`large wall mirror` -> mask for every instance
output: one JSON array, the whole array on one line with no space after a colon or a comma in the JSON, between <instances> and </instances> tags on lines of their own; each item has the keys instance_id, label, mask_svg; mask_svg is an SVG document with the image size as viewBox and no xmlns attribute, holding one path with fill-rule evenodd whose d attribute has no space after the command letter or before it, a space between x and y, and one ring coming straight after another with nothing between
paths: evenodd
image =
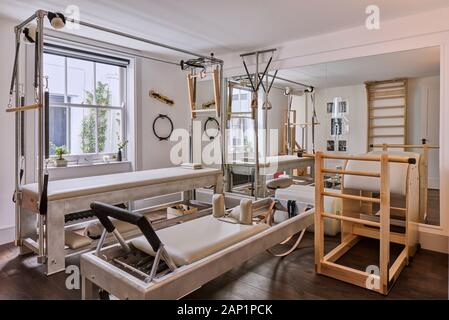
<instances>
[{"instance_id":1,"label":"large wall mirror","mask_svg":"<svg viewBox=\"0 0 449 320\"><path fill-rule=\"evenodd\" d=\"M420 185L422 197L420 204L420 223L440 226L440 173L439 154L440 118L440 48L435 46L426 48L352 59L284 70L279 70L279 75L285 78L315 86L315 105L318 124L315 128L315 149L319 151L352 154L381 151L381 145L386 143L390 152L412 152L420 155ZM296 111L296 123L310 123L312 119L312 107L309 96L294 96L292 108ZM312 133L310 127L299 125L296 129L297 143L310 152L312 146ZM336 162L328 165L338 167L342 163Z\"/></svg>"}]
</instances>

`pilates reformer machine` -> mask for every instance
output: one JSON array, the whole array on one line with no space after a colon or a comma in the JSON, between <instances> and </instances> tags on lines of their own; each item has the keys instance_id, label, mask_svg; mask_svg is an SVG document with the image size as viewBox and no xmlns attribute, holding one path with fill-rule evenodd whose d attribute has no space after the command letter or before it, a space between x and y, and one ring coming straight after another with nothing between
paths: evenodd
<instances>
[{"instance_id":1,"label":"pilates reformer machine","mask_svg":"<svg viewBox=\"0 0 449 320\"><path fill-rule=\"evenodd\" d=\"M190 201L190 191L198 188L214 186L215 193L222 193L222 170L206 168L195 170L179 167L64 180L50 181L47 166L49 155L49 92L44 89L43 64L44 40L47 36L44 26L47 18L54 29L62 29L68 20L79 25L175 51L196 58L181 62L181 68L196 66L216 66L213 77L222 77L222 69L223 61L214 57L202 55L89 23L68 18L59 13L38 10L30 17L15 27L16 52L10 91L10 100L7 111L15 113L15 191L14 195L16 222L16 239L15 244L21 248L21 254L32 252L37 254L39 262L45 264L45 273L49 275L65 269L65 257L88 250L98 242L90 240L78 234L70 233L66 223L72 219L93 217L89 204L94 201L100 201L114 205L119 205L136 200L179 192L183 192L183 201ZM20 90L19 50L22 42L22 33L27 41L34 44L35 53L34 68L34 81L35 103L25 106L25 97ZM37 155L36 159L37 163L36 183L24 184L25 170L25 115L32 110L37 110ZM174 219L174 223L195 218L207 213L201 210L194 214ZM180 64L142 55L138 56L170 64ZM103 243L114 238L110 237L99 240ZM15 91L15 106L12 105L12 98ZM168 224L161 223L158 227L163 227ZM218 90L215 96L220 97Z\"/></svg>"},{"instance_id":2,"label":"pilates reformer machine","mask_svg":"<svg viewBox=\"0 0 449 320\"><path fill-rule=\"evenodd\" d=\"M277 77L278 71L271 75L268 71L272 61L274 53L277 49L267 49L269 50L258 51L241 54L242 61L246 72L246 76L233 79L228 81L229 92L228 96L227 125L229 125L232 118L249 118L253 120L254 142L254 155L253 159L228 159L226 165L226 190L231 192L234 188L233 174L251 177L251 195L258 197L267 197L266 183L268 174L274 170L278 172L282 171L291 174L294 169L303 168L309 168L312 176L314 171L314 161L313 156L306 154L304 150L300 148L296 149L291 147L293 137L291 133L291 128L294 128L291 117L292 99L293 90L290 88L282 88L288 99L287 118L287 133L286 137L288 146L286 155L268 156L268 142L269 138L268 121L269 110L273 109L269 98L269 94L274 85L275 80L278 79L305 88L302 94L310 94L313 102L314 88L305 84L283 78ZM244 86L249 88L251 93L251 110L247 112L233 112L232 107L233 88L242 86L242 82ZM265 146L263 155L259 156L259 125L258 100L260 88L264 90L264 101L262 107L264 114L264 133L265 137L264 142ZM259 72L261 55L272 54L267 62L263 72ZM252 75L249 70L246 60L250 56L255 56L255 70ZM316 123L316 117L315 106L313 106L313 118L312 131L313 151L314 149L314 127Z\"/></svg>"},{"instance_id":3,"label":"pilates reformer machine","mask_svg":"<svg viewBox=\"0 0 449 320\"><path fill-rule=\"evenodd\" d=\"M115 207L100 203L93 203L91 207L105 228L104 234L111 233L117 237L119 244L103 248L101 241L95 251L81 255L82 293L83 299L96 299L100 296L107 299L111 296L121 299L178 299L197 289L206 283L262 252L283 243L292 236L313 223L313 209L306 206L297 206L295 211L280 208L270 199L259 200L254 202L250 199L242 199L239 205L230 210L225 210L223 195L213 195L213 214L160 230L154 231L151 224L140 215ZM124 241L111 221L109 217L137 225L144 235L129 241Z\"/></svg>"},{"instance_id":4,"label":"pilates reformer machine","mask_svg":"<svg viewBox=\"0 0 449 320\"><path fill-rule=\"evenodd\" d=\"M380 154L371 154L351 156L317 153L315 167L316 172L315 205L315 264L317 273L331 277L363 287L386 295L390 290L404 268L410 261L419 246L417 226L419 213L419 198L415 196L419 190L418 171L416 157L392 155L384 151ZM339 259L349 251L363 237L379 240L379 260L374 265L378 272L368 266L349 267L340 263ZM341 222L341 243L329 252L325 252L323 224L325 218L335 219ZM323 175L328 173L337 173L343 176L342 188L341 193L324 190ZM326 211L324 205L324 197L338 198L342 200L342 208L340 214L331 213ZM325 159L347 160L343 170L328 169L324 166ZM405 201L405 207L392 207L390 200L393 195L403 197ZM393 256L390 251L390 244L402 246L399 255Z\"/></svg>"},{"instance_id":5,"label":"pilates reformer machine","mask_svg":"<svg viewBox=\"0 0 449 320\"><path fill-rule=\"evenodd\" d=\"M286 172L291 175L294 169L311 167L313 171L314 163L314 158L309 156L287 155L281 155L275 156L260 157L258 164L260 170L262 170L267 173L275 169L276 172ZM252 181L255 181L255 168L256 164L255 161L236 160L229 164L228 164L230 172L229 185L230 190L233 190L234 185L233 180L233 174L248 176L252 177ZM265 186L267 181L267 174L260 174L259 183L261 186ZM260 196L266 196L265 190L261 190L264 191L258 195ZM254 195L259 194L254 191ZM256 183L254 183L254 190L255 188Z\"/></svg>"}]
</instances>

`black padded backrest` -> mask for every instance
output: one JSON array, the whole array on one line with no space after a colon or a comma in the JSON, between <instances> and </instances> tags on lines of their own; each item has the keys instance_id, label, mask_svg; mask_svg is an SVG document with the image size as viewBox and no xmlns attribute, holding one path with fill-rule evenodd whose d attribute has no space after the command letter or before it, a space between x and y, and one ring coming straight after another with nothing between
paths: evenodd
<instances>
[{"instance_id":1,"label":"black padded backrest","mask_svg":"<svg viewBox=\"0 0 449 320\"><path fill-rule=\"evenodd\" d=\"M106 230L110 233L114 231L115 227L109 217L135 225L140 229L147 240L152 247L156 253L161 244L161 241L152 227L149 221L143 215L131 212L121 208L107 204L99 202L93 202L90 206L93 211Z\"/></svg>"}]
</instances>

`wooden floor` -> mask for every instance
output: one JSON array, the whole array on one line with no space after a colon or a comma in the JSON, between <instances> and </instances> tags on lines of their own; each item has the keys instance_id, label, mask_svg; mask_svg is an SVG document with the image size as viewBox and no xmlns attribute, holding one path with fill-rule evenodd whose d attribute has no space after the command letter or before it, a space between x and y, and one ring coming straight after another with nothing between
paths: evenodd
<instances>
[{"instance_id":1,"label":"wooden floor","mask_svg":"<svg viewBox=\"0 0 449 320\"><path fill-rule=\"evenodd\" d=\"M315 274L313 258L314 253L313 244L313 234L306 233L305 237L301 244L300 248L284 259L274 257L266 253L261 254L209 283L185 298L190 299L349 299L448 299L448 255L421 250L417 254L410 265L403 271L388 298L364 289L329 278ZM62 273L48 277L42 275L42 267L36 263L36 258L32 256L19 257L17 248L10 245L2 245L0 249L0 299L80 299L81 295L79 290L67 290L65 286L66 274ZM360 266L372 264L377 258L377 242L373 240L362 240L353 250L350 254L342 258L346 264ZM337 244L339 238L328 238L326 246L328 250ZM72 258L66 261L70 264L78 264L78 258Z\"/></svg>"},{"instance_id":2,"label":"wooden floor","mask_svg":"<svg viewBox=\"0 0 449 320\"><path fill-rule=\"evenodd\" d=\"M440 225L440 195L439 197L440 191L438 190L432 189L428 189L428 198L427 217L425 223L431 225Z\"/></svg>"}]
</instances>

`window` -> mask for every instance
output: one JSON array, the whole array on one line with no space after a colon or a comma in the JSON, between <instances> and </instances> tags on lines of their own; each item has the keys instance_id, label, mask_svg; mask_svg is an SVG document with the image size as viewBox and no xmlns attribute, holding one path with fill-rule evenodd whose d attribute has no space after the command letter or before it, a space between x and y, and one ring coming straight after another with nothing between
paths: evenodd
<instances>
[{"instance_id":1,"label":"window","mask_svg":"<svg viewBox=\"0 0 449 320\"><path fill-rule=\"evenodd\" d=\"M75 159L80 156L91 155L96 159L101 159L104 154L113 154L118 151L117 144L122 140L126 140L125 134L126 106L126 74L127 64L122 61L118 63L110 59L98 58L93 54L84 55L77 52L73 53L68 49L61 52L56 52L46 49L44 55L44 74L48 79L48 88L50 95L49 118L49 134L50 154L54 156L54 147L59 146L65 146L70 156Z\"/></svg>"},{"instance_id":2,"label":"window","mask_svg":"<svg viewBox=\"0 0 449 320\"><path fill-rule=\"evenodd\" d=\"M246 117L239 117L237 116L230 119L230 130L228 139L229 143L229 152L231 156L237 159L244 157L253 158L254 154L254 144L253 121L247 114ZM233 113L251 112L251 94L250 90L233 87L232 90L232 103L231 108Z\"/></svg>"}]
</instances>

